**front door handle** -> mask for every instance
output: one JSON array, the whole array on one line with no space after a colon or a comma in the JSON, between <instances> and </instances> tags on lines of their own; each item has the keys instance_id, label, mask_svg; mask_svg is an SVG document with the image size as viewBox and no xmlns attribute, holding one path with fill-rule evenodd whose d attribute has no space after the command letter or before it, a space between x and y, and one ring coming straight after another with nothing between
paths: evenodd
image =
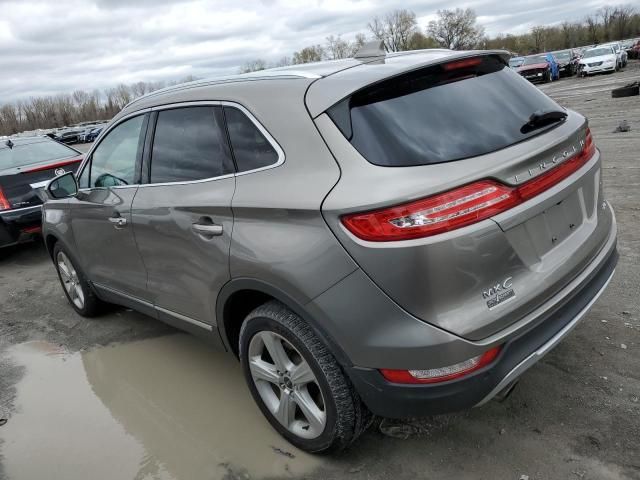
<instances>
[{"instance_id":1,"label":"front door handle","mask_svg":"<svg viewBox=\"0 0 640 480\"><path fill-rule=\"evenodd\" d=\"M192 226L192 230L197 234L202 236L207 237L219 236L223 234L223 226L218 224L210 223L193 223Z\"/></svg>"},{"instance_id":2,"label":"front door handle","mask_svg":"<svg viewBox=\"0 0 640 480\"><path fill-rule=\"evenodd\" d=\"M116 216L114 217L110 217L108 220L113 224L115 229L120 229L126 226L127 222L126 218L124 218L120 216Z\"/></svg>"}]
</instances>

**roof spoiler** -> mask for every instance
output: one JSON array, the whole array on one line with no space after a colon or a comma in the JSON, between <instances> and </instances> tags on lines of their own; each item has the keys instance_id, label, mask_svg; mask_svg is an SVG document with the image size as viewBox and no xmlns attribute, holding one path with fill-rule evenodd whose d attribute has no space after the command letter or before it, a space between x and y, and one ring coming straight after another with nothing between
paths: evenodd
<instances>
[{"instance_id":1,"label":"roof spoiler","mask_svg":"<svg viewBox=\"0 0 640 480\"><path fill-rule=\"evenodd\" d=\"M384 47L384 42L380 40L376 40L374 41L366 42L361 46L355 54L353 58L363 61L370 60L374 60L378 59L383 63L386 56L386 53Z\"/></svg>"}]
</instances>

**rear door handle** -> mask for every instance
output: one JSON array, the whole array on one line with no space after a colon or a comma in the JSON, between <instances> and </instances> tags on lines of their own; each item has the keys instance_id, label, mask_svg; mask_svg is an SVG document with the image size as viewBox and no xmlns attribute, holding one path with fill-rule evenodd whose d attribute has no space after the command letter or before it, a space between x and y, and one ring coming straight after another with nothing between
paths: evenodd
<instances>
[{"instance_id":1,"label":"rear door handle","mask_svg":"<svg viewBox=\"0 0 640 480\"><path fill-rule=\"evenodd\" d=\"M126 226L127 222L126 218L124 218L120 216L116 216L114 217L110 217L108 220L113 224L115 229L120 229Z\"/></svg>"},{"instance_id":2,"label":"rear door handle","mask_svg":"<svg viewBox=\"0 0 640 480\"><path fill-rule=\"evenodd\" d=\"M206 223L193 223L192 226L192 230L197 234L202 236L207 237L219 236L223 234L223 226L221 225L210 223L212 224Z\"/></svg>"}]
</instances>

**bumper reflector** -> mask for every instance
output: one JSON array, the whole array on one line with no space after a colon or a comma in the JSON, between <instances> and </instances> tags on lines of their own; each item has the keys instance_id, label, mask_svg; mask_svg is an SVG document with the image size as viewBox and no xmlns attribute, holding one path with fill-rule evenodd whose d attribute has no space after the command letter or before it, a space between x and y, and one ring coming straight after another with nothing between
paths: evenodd
<instances>
[{"instance_id":1,"label":"bumper reflector","mask_svg":"<svg viewBox=\"0 0 640 480\"><path fill-rule=\"evenodd\" d=\"M381 369L380 371L385 379L393 383L416 384L423 384L436 383L448 381L468 375L492 363L497 357L501 350L501 346L497 346L487 351L483 354L453 365L431 369L409 370L403 370Z\"/></svg>"}]
</instances>

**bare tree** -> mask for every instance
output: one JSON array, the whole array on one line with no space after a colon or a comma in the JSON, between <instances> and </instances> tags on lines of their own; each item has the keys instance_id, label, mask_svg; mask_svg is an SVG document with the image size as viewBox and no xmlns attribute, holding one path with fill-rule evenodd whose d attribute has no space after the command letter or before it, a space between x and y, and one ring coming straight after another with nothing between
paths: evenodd
<instances>
[{"instance_id":1,"label":"bare tree","mask_svg":"<svg viewBox=\"0 0 640 480\"><path fill-rule=\"evenodd\" d=\"M602 20L602 28L604 39L605 41L609 41L611 37L611 25L615 10L615 8L611 6L605 5L598 10L597 14Z\"/></svg>"},{"instance_id":2,"label":"bare tree","mask_svg":"<svg viewBox=\"0 0 640 480\"><path fill-rule=\"evenodd\" d=\"M354 49L354 53L362 47L367 41L366 35L363 33L359 33L355 35L355 38L353 43Z\"/></svg>"},{"instance_id":3,"label":"bare tree","mask_svg":"<svg viewBox=\"0 0 640 480\"><path fill-rule=\"evenodd\" d=\"M276 63L275 61L274 67L283 67L292 65L292 61L290 57L289 56L285 56L280 58Z\"/></svg>"},{"instance_id":4,"label":"bare tree","mask_svg":"<svg viewBox=\"0 0 640 480\"><path fill-rule=\"evenodd\" d=\"M598 32L599 27L598 18L596 15L588 15L585 19L585 25L587 30L588 36L588 42L593 44L597 44L599 39Z\"/></svg>"},{"instance_id":5,"label":"bare tree","mask_svg":"<svg viewBox=\"0 0 640 480\"><path fill-rule=\"evenodd\" d=\"M412 36L418 29L416 17L415 13L409 10L403 9L397 9L381 18L376 16L367 26L375 38L383 42L385 49L389 52L410 50L410 40Z\"/></svg>"},{"instance_id":6,"label":"bare tree","mask_svg":"<svg viewBox=\"0 0 640 480\"><path fill-rule=\"evenodd\" d=\"M476 47L482 40L484 36L484 28L477 24L477 19L475 11L469 8L463 10L458 8L454 10L438 10L438 19L429 22L427 29L427 35L434 39L441 47L453 49L467 49Z\"/></svg>"},{"instance_id":7,"label":"bare tree","mask_svg":"<svg viewBox=\"0 0 640 480\"><path fill-rule=\"evenodd\" d=\"M137 98L142 96L148 93L148 84L145 82L141 81L131 85L131 91L133 96Z\"/></svg>"},{"instance_id":8,"label":"bare tree","mask_svg":"<svg viewBox=\"0 0 640 480\"><path fill-rule=\"evenodd\" d=\"M265 60L261 59L255 59L246 62L239 68L239 73L248 73L263 70L267 68L267 64Z\"/></svg>"},{"instance_id":9,"label":"bare tree","mask_svg":"<svg viewBox=\"0 0 640 480\"><path fill-rule=\"evenodd\" d=\"M348 58L352 57L355 52L354 49L354 44L342 39L340 35L337 36L331 35L326 38L326 45L325 50L327 58L331 60L341 59Z\"/></svg>"},{"instance_id":10,"label":"bare tree","mask_svg":"<svg viewBox=\"0 0 640 480\"><path fill-rule=\"evenodd\" d=\"M620 5L615 8L611 18L611 29L616 39L622 39L628 35L626 34L635 33L630 31L631 21L636 9L630 5Z\"/></svg>"},{"instance_id":11,"label":"bare tree","mask_svg":"<svg viewBox=\"0 0 640 480\"><path fill-rule=\"evenodd\" d=\"M541 26L536 26L531 29L531 36L536 54L546 50L547 27Z\"/></svg>"},{"instance_id":12,"label":"bare tree","mask_svg":"<svg viewBox=\"0 0 640 480\"><path fill-rule=\"evenodd\" d=\"M415 50L435 48L439 47L439 45L433 38L426 35L418 31L411 36L409 40L409 46L408 50Z\"/></svg>"},{"instance_id":13,"label":"bare tree","mask_svg":"<svg viewBox=\"0 0 640 480\"><path fill-rule=\"evenodd\" d=\"M321 45L315 45L306 47L298 52L294 52L293 57L293 64L302 64L321 61L324 57L325 54L324 49Z\"/></svg>"}]
</instances>

